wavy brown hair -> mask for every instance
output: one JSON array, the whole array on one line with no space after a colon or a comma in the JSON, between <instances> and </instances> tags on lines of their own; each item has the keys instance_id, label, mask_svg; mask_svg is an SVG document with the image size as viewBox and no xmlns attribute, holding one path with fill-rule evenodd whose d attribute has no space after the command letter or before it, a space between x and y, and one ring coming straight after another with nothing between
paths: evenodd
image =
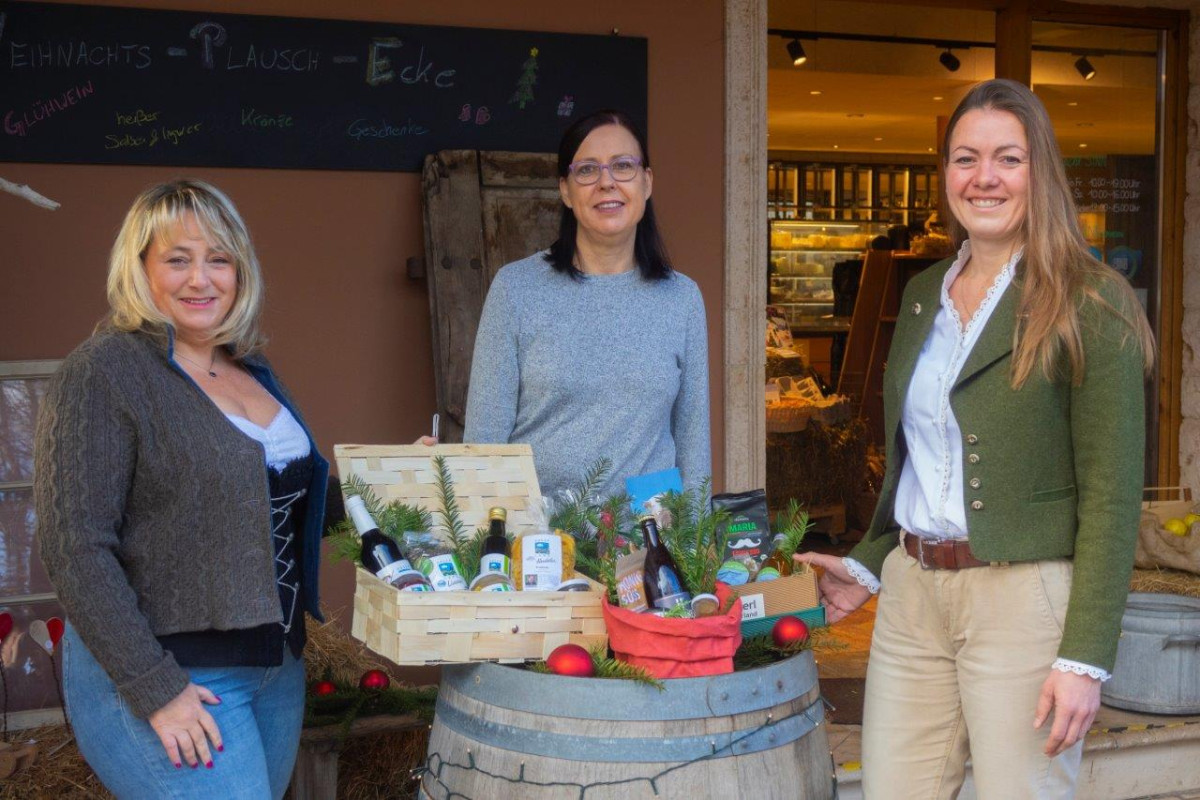
<instances>
[{"instance_id":1,"label":"wavy brown hair","mask_svg":"<svg viewBox=\"0 0 1200 800\"><path fill-rule=\"evenodd\" d=\"M1060 376L1064 367L1077 386L1084 374L1081 309L1089 300L1116 315L1127 327L1126 341L1132 337L1142 354L1146 373L1153 369L1155 349L1154 337L1143 310L1126 278L1093 257L1079 226L1078 217L1051 122L1043 104L1029 88L1012 80L996 79L978 84L963 98L948 122L943 143L943 159L949 158L951 140L960 118L972 110L993 110L1011 113L1021 122L1026 136L1030 163L1029 194L1022 231L1024 241L1023 270L1019 273L1020 293L1014 339L1011 385L1019 389L1036 369L1051 381ZM948 214L948 226L956 248L969 236L960 221Z\"/></svg>"}]
</instances>

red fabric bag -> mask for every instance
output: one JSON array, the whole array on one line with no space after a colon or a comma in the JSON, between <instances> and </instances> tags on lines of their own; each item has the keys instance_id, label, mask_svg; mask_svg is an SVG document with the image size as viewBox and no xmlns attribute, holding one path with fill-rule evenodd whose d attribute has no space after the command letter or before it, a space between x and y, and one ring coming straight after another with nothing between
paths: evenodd
<instances>
[{"instance_id":1,"label":"red fabric bag","mask_svg":"<svg viewBox=\"0 0 1200 800\"><path fill-rule=\"evenodd\" d=\"M606 597L603 601L603 613L609 636L609 643L617 659L643 668L658 679L698 677L733 673L733 656L742 641L741 629L742 603L738 597L726 614L694 619L661 618L648 613L639 613L609 604ZM718 583L716 593L723 608L732 593L725 584Z\"/></svg>"}]
</instances>

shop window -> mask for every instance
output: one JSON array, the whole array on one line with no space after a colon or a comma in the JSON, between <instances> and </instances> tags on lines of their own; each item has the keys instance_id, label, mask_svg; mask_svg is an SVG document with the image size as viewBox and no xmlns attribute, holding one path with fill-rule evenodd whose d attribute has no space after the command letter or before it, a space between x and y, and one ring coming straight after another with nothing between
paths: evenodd
<instances>
[{"instance_id":1,"label":"shop window","mask_svg":"<svg viewBox=\"0 0 1200 800\"><path fill-rule=\"evenodd\" d=\"M35 725L42 717L38 711L57 707L60 703L55 674L47 654L27 634L31 621L63 615L39 557L34 539L35 519L33 496L33 441L35 421L48 387L49 379L60 363L56 361L0 362L0 610L13 615L13 629L0 649L0 656L8 693L7 711L19 721L24 714Z\"/></svg>"}]
</instances>

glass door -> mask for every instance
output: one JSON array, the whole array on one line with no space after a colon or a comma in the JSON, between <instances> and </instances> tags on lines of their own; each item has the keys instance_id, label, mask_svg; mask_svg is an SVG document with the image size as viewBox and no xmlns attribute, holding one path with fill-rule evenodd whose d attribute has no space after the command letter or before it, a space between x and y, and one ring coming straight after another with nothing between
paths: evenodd
<instances>
[{"instance_id":1,"label":"glass door","mask_svg":"<svg viewBox=\"0 0 1200 800\"><path fill-rule=\"evenodd\" d=\"M1162 87L1165 77L1164 34L1159 30L1054 22L1033 23L1032 85L1047 107L1057 135L1084 234L1094 255L1123 275L1136 292L1160 341L1162 336L1160 290L1162 275L1162 222L1160 210ZM1157 484L1159 403L1157 382L1147 384L1146 485Z\"/></svg>"}]
</instances>

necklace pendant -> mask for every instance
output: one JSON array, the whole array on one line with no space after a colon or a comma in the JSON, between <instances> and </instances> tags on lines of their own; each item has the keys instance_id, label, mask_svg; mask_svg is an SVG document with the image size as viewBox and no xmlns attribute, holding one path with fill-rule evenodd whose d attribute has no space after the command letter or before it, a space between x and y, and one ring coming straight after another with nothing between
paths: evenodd
<instances>
[{"instance_id":1,"label":"necklace pendant","mask_svg":"<svg viewBox=\"0 0 1200 800\"><path fill-rule=\"evenodd\" d=\"M208 374L211 378L216 378L218 377L216 372L209 369Z\"/></svg>"}]
</instances>

